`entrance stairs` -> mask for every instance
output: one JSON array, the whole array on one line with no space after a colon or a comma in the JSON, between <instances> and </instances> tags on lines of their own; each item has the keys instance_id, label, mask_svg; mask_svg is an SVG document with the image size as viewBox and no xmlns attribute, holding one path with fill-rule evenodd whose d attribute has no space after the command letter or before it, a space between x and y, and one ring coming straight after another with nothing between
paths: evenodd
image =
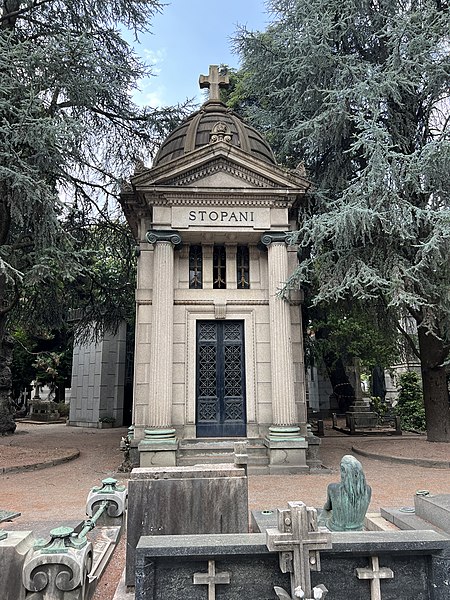
<instances>
[{"instance_id":1,"label":"entrance stairs","mask_svg":"<svg viewBox=\"0 0 450 600\"><path fill-rule=\"evenodd\" d=\"M266 448L261 438L240 438L206 438L184 439L180 440L177 452L177 464L180 466L190 466L198 464L222 464L227 463L234 464L234 442L248 442L247 448L248 456L248 474L269 474L269 460Z\"/></svg>"}]
</instances>

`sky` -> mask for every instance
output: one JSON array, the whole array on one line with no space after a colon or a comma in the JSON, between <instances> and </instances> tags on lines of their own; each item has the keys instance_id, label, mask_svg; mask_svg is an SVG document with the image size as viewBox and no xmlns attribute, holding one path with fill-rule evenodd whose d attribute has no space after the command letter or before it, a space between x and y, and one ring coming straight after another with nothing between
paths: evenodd
<instances>
[{"instance_id":1,"label":"sky","mask_svg":"<svg viewBox=\"0 0 450 600\"><path fill-rule=\"evenodd\" d=\"M204 102L204 92L198 86L199 74L208 74L209 64L227 64L232 67L239 67L239 57L232 53L231 40L239 25L244 26L251 30L265 30L268 20L265 10L265 0L163 0L167 3L162 12L153 19L152 26L153 33L142 37L140 45L135 48L151 66L155 76L140 83L140 92L134 96L137 103L154 107L173 105L194 98L198 104Z\"/></svg>"}]
</instances>

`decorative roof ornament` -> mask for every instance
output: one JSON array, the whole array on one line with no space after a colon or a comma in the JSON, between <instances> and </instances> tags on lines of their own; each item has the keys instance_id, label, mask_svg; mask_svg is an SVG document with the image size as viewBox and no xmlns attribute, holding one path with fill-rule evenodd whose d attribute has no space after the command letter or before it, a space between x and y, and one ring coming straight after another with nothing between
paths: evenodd
<instances>
[{"instance_id":1,"label":"decorative roof ornament","mask_svg":"<svg viewBox=\"0 0 450 600\"><path fill-rule=\"evenodd\" d=\"M205 88L209 88L209 101L220 101L220 88L227 88L229 85L229 77L227 71L223 69L219 69L218 65L209 65L209 72L208 76L200 75L199 80L199 85L201 89Z\"/></svg>"},{"instance_id":2,"label":"decorative roof ornament","mask_svg":"<svg viewBox=\"0 0 450 600\"><path fill-rule=\"evenodd\" d=\"M231 143L232 137L232 133L229 127L226 123L219 121L213 127L210 134L210 143L222 142Z\"/></svg>"},{"instance_id":3,"label":"decorative roof ornament","mask_svg":"<svg viewBox=\"0 0 450 600\"><path fill-rule=\"evenodd\" d=\"M141 173L146 170L145 164L141 158L137 158L135 162L134 169L134 173L135 175Z\"/></svg>"}]
</instances>

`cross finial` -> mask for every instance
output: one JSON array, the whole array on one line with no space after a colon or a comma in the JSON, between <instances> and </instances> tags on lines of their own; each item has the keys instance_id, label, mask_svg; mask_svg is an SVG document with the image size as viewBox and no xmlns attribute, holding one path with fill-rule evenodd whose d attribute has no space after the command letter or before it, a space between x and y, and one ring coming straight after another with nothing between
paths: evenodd
<instances>
[{"instance_id":1,"label":"cross finial","mask_svg":"<svg viewBox=\"0 0 450 600\"><path fill-rule=\"evenodd\" d=\"M205 88L209 88L209 100L220 100L220 88L227 88L229 84L229 80L228 73L221 74L217 65L209 65L209 72L208 76L200 75L199 80L199 85L201 89Z\"/></svg>"}]
</instances>

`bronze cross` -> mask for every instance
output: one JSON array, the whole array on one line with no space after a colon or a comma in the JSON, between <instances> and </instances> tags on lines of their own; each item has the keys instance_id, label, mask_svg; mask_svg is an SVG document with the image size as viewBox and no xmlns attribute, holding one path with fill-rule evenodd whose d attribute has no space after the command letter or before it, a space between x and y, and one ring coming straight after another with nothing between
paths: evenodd
<instances>
[{"instance_id":1,"label":"bronze cross","mask_svg":"<svg viewBox=\"0 0 450 600\"><path fill-rule=\"evenodd\" d=\"M230 584L230 573L226 572L216 573L215 568L215 560L208 560L208 573L195 573L193 577L193 583L196 585L208 585L208 600L215 600L216 596L215 591L215 586L219 584Z\"/></svg>"},{"instance_id":2,"label":"bronze cross","mask_svg":"<svg viewBox=\"0 0 450 600\"><path fill-rule=\"evenodd\" d=\"M393 571L389 568L379 568L379 558L376 556L371 556L371 568L356 568L356 574L359 579L370 579L371 600L381 600L381 590L380 579L389 579L394 577Z\"/></svg>"},{"instance_id":3,"label":"bronze cross","mask_svg":"<svg viewBox=\"0 0 450 600\"><path fill-rule=\"evenodd\" d=\"M266 543L269 551L278 551L280 555L280 567L283 572L291 572L291 596L295 598L295 590L300 586L306 598L310 598L312 593L310 571L320 571L320 559L319 550L331 548L331 534L317 531L317 513L316 509L308 507L302 502L288 502L289 509L278 510L278 529L267 529L267 536Z\"/></svg>"},{"instance_id":4,"label":"bronze cross","mask_svg":"<svg viewBox=\"0 0 450 600\"><path fill-rule=\"evenodd\" d=\"M219 71L219 67L216 65L210 65L209 70L209 76L200 75L199 80L199 85L201 89L205 88L209 88L209 100L220 100L220 87L226 88L229 84L229 79L228 74L221 75Z\"/></svg>"}]
</instances>

